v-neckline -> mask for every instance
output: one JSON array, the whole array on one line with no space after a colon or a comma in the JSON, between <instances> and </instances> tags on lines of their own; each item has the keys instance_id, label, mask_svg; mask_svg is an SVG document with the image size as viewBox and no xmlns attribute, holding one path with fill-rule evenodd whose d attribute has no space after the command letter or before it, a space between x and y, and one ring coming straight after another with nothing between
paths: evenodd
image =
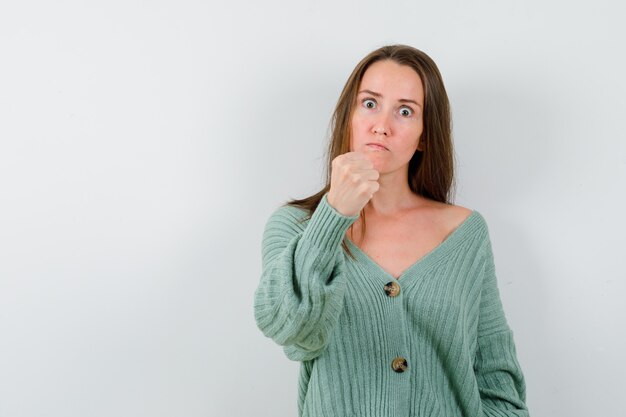
<instances>
[{"instance_id":1,"label":"v-neckline","mask_svg":"<svg viewBox=\"0 0 626 417\"><path fill-rule=\"evenodd\" d=\"M467 216L463 222L458 226L439 244L408 267L396 278L384 269L345 235L345 238L348 243L356 252L356 257L360 259L374 271L378 275L383 274L386 281L389 279L402 282L418 268L425 269L429 266L434 264L442 257L449 253L450 250L456 246L455 244L462 239L468 227L478 218L479 214L477 210L472 210L471 214Z\"/></svg>"}]
</instances>

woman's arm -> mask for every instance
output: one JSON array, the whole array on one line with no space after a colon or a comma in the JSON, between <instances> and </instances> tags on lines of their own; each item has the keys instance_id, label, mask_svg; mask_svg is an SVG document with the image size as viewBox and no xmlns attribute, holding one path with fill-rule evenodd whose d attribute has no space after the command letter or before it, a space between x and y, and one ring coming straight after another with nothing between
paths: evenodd
<instances>
[{"instance_id":1,"label":"woman's arm","mask_svg":"<svg viewBox=\"0 0 626 417\"><path fill-rule=\"evenodd\" d=\"M305 227L297 222L299 217L295 210L283 206L272 214L266 224L262 242L262 272L259 284L254 295L254 313L257 326L268 337L283 347L288 357L293 360L307 360L318 356L326 345L328 337L335 325L342 309L347 279L341 254L341 244L346 231L359 216L344 216L328 204L326 193Z\"/></svg>"},{"instance_id":2,"label":"woman's arm","mask_svg":"<svg viewBox=\"0 0 626 417\"><path fill-rule=\"evenodd\" d=\"M495 417L525 417L529 415L525 400L525 380L517 357L513 334L509 327L503 310L497 282L491 245L488 235L485 250L486 261L483 278L479 311L478 332L478 339L474 367L482 404L484 416Z\"/></svg>"}]
</instances>

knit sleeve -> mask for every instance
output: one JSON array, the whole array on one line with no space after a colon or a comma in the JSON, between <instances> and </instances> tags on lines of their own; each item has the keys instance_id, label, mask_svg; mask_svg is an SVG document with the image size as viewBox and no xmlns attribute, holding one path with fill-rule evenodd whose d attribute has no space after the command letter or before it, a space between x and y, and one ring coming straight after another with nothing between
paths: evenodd
<instances>
[{"instance_id":1,"label":"knit sleeve","mask_svg":"<svg viewBox=\"0 0 626 417\"><path fill-rule=\"evenodd\" d=\"M504 313L498 288L494 260L488 235L485 250L485 267L483 277L479 310L477 345L474 367L477 382L482 404L483 415L489 417L528 417L529 413L525 401L525 380L517 356L513 332L509 327Z\"/></svg>"},{"instance_id":2,"label":"knit sleeve","mask_svg":"<svg viewBox=\"0 0 626 417\"><path fill-rule=\"evenodd\" d=\"M326 346L329 335L337 323L343 304L347 280L341 249L341 244L346 231L359 216L344 216L330 205L325 194L304 228L299 222L293 208L281 207L272 214L265 225L262 242L262 271L259 283L254 295L254 314L256 323L262 333L283 347L290 360L307 360L318 356Z\"/></svg>"}]
</instances>

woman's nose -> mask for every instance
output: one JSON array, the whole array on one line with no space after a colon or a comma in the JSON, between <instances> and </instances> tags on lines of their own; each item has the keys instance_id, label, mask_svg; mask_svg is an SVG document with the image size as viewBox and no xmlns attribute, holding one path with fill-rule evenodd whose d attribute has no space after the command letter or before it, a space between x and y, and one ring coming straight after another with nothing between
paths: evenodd
<instances>
[{"instance_id":1,"label":"woman's nose","mask_svg":"<svg viewBox=\"0 0 626 417\"><path fill-rule=\"evenodd\" d=\"M390 135L390 130L389 115L386 114L386 112L380 112L373 126L373 133L379 134Z\"/></svg>"}]
</instances>

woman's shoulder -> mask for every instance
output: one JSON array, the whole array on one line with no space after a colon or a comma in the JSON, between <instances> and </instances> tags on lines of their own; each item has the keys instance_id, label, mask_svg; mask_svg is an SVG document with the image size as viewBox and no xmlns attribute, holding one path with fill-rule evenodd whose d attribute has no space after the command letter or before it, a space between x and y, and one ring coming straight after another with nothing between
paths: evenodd
<instances>
[{"instance_id":1,"label":"woman's shoulder","mask_svg":"<svg viewBox=\"0 0 626 417\"><path fill-rule=\"evenodd\" d=\"M472 209L461 206L450 205L449 212L450 221L454 224L459 224L455 227L464 227L466 231L466 234L473 237L472 241L479 246L479 252L488 256L492 256L492 246L489 227L485 217L476 209Z\"/></svg>"},{"instance_id":2,"label":"woman's shoulder","mask_svg":"<svg viewBox=\"0 0 626 417\"><path fill-rule=\"evenodd\" d=\"M430 200L429 204L431 207L430 211L433 215L436 221L447 229L454 230L473 216L481 215L475 210L459 205L448 203L434 201Z\"/></svg>"},{"instance_id":3,"label":"woman's shoulder","mask_svg":"<svg viewBox=\"0 0 626 417\"><path fill-rule=\"evenodd\" d=\"M303 223L305 222L307 215L307 210L298 206L285 203L279 206L275 206L266 220L265 229L279 229L300 230L304 227Z\"/></svg>"},{"instance_id":4,"label":"woman's shoulder","mask_svg":"<svg viewBox=\"0 0 626 417\"><path fill-rule=\"evenodd\" d=\"M473 214L474 214L475 210L463 206L451 204L447 204L447 212L446 214L448 222L451 222L452 224L457 226L461 224Z\"/></svg>"},{"instance_id":5,"label":"woman's shoulder","mask_svg":"<svg viewBox=\"0 0 626 417\"><path fill-rule=\"evenodd\" d=\"M443 222L448 230L455 230L460 227L464 226L471 230L476 234L480 234L488 238L488 228L486 220L478 210L458 205L442 203L443 209L441 210Z\"/></svg>"}]
</instances>

